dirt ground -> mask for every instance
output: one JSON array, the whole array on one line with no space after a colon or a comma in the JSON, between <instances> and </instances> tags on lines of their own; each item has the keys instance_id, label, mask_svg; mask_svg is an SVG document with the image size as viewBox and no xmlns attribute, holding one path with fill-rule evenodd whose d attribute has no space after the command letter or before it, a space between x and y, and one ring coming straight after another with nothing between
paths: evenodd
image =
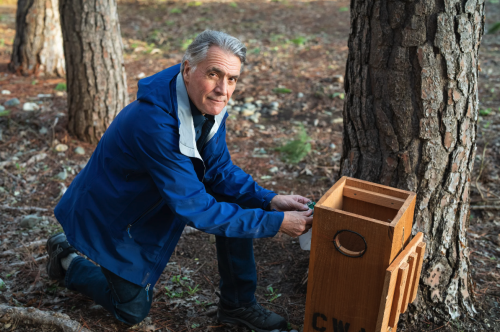
<instances>
[{"instance_id":1,"label":"dirt ground","mask_svg":"<svg viewBox=\"0 0 500 332\"><path fill-rule=\"evenodd\" d=\"M130 100L135 100L138 79L180 62L184 49L198 32L208 28L226 31L244 41L248 49L248 65L233 97L235 104L228 120L228 145L234 161L262 185L282 194L297 193L316 201L337 181L342 138L343 76L346 61L349 26L349 1L288 1L186 2L120 1L118 6L124 45ZM74 177L85 165L95 147L76 140L67 133L66 93L55 89L64 79L38 76L22 77L7 70L14 36L15 6L0 3L0 90L10 90L10 95L0 94L0 105L12 98L19 98L20 105L6 108L9 114L0 116L0 275L6 286L0 290L0 303L63 313L92 331L123 331L129 328L113 319L106 311L86 297L70 291L48 278L45 271L46 253L42 244L51 234L62 230L51 212ZM472 206L469 239L478 315L448 322L433 321L420 316L412 326L401 325L401 331L500 331L500 219L497 213L500 200L500 137L497 133L500 128L500 33L484 36L480 56L480 110L476 163L472 180ZM245 331L245 328L220 325L215 318L218 278L215 248L208 234L193 232L182 237L170 261L155 288L154 302L149 316L143 323L129 329L141 331ZM292 327L301 330L305 311L306 281L309 253L301 250L297 240L283 234L274 238L255 240L255 249L259 286L257 292L258 301L288 318ZM299 135L304 127L312 150L299 164L288 164L277 149ZM499 0L487 0L486 29L500 20ZM260 118L244 117L235 110L251 102L263 111ZM40 326L22 326L20 322L9 325L0 323L0 331L41 331ZM25 102L35 102L41 108L36 111L22 111Z\"/></svg>"}]
</instances>

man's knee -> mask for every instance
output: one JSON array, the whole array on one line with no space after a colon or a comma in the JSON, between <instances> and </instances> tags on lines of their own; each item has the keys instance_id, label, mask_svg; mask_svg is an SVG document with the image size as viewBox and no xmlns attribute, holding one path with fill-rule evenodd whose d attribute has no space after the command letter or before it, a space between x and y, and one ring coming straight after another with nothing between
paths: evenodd
<instances>
[{"instance_id":1,"label":"man's knee","mask_svg":"<svg viewBox=\"0 0 500 332\"><path fill-rule=\"evenodd\" d=\"M116 309L116 314L120 320L129 325L134 325L138 324L144 320L148 315L151 307L151 303L145 301L141 303L133 303L121 304L115 307L115 311Z\"/></svg>"}]
</instances>

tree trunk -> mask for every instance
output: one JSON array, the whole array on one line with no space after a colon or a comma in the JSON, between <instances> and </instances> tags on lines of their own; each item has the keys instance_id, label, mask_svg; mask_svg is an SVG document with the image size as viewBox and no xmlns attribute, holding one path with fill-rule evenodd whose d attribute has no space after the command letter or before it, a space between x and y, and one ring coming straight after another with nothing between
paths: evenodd
<instances>
[{"instance_id":1,"label":"tree trunk","mask_svg":"<svg viewBox=\"0 0 500 332\"><path fill-rule=\"evenodd\" d=\"M17 9L16 20L16 31L11 60L9 68L24 75L35 74L43 74L65 76L65 67L62 36L59 15L58 0L19 0Z\"/></svg>"},{"instance_id":2,"label":"tree trunk","mask_svg":"<svg viewBox=\"0 0 500 332\"><path fill-rule=\"evenodd\" d=\"M69 119L68 128L69 132L81 140L92 143L97 143L118 112L128 103L126 77L122 52L123 48L118 18L116 0L60 0L60 10L64 41L64 50L66 59Z\"/></svg>"},{"instance_id":3,"label":"tree trunk","mask_svg":"<svg viewBox=\"0 0 500 332\"><path fill-rule=\"evenodd\" d=\"M417 192L417 199L413 233L424 232L427 248L420 284L419 298L415 312L430 317L457 317L475 313L470 272L469 252L466 233L469 222L469 186L475 151L476 123L478 112L478 51L484 25L484 0L415 0L351 0L351 28L345 81L346 99L344 107L344 132L341 174Z\"/></svg>"}]
</instances>

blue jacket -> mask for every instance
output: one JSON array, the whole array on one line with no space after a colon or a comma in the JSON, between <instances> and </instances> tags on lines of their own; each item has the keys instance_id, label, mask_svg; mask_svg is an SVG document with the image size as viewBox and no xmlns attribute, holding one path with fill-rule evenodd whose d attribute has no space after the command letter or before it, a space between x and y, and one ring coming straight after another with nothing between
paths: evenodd
<instances>
[{"instance_id":1,"label":"blue jacket","mask_svg":"<svg viewBox=\"0 0 500 332\"><path fill-rule=\"evenodd\" d=\"M226 143L226 109L215 117L215 123L200 154L196 147L194 128L188 97L182 75L178 75L181 65L175 65L139 82L138 99L123 109L113 121L101 139L87 165L75 178L55 209L55 216L63 227L69 242L79 251L107 269L131 282L148 288L157 281L172 253L186 224L208 233L228 237L251 238L272 237L279 231L284 213L263 211L276 194L259 186L250 176L233 164ZM205 191L205 185L215 193L231 197L232 203L219 203ZM251 208L243 210L239 205Z\"/></svg>"}]
</instances>

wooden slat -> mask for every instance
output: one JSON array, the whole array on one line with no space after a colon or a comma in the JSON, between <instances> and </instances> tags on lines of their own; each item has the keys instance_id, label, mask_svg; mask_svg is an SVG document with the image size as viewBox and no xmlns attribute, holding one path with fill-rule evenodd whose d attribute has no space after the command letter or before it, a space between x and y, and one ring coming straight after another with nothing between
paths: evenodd
<instances>
[{"instance_id":1,"label":"wooden slat","mask_svg":"<svg viewBox=\"0 0 500 332\"><path fill-rule=\"evenodd\" d=\"M346 212L354 213L354 214L378 220L385 223L388 227L396 216L399 210L389 208L385 206L378 205L363 201L357 199L344 196L343 199L343 205L342 210Z\"/></svg>"},{"instance_id":2,"label":"wooden slat","mask_svg":"<svg viewBox=\"0 0 500 332\"><path fill-rule=\"evenodd\" d=\"M402 263L398 271L398 276L396 284L392 307L388 327L396 328L398 323L401 310L401 306L403 299L404 292L406 284L409 267L409 263Z\"/></svg>"},{"instance_id":3,"label":"wooden slat","mask_svg":"<svg viewBox=\"0 0 500 332\"><path fill-rule=\"evenodd\" d=\"M413 283L412 283L416 268L418 256L416 252L414 252L409 255L408 260L409 268L406 286L405 289L403 297L404 297L401 306L401 313L403 313L407 311L410 296L411 290L414 286Z\"/></svg>"},{"instance_id":4,"label":"wooden slat","mask_svg":"<svg viewBox=\"0 0 500 332\"><path fill-rule=\"evenodd\" d=\"M392 209L399 210L405 202L405 199L395 197L365 190L349 186L344 186L343 195L346 197L353 198L362 201L378 205L387 207Z\"/></svg>"},{"instance_id":5,"label":"wooden slat","mask_svg":"<svg viewBox=\"0 0 500 332\"><path fill-rule=\"evenodd\" d=\"M388 324L392 306L395 288L396 286L398 271L401 264L406 261L411 253L415 252L417 245L423 241L423 233L419 232L415 236L406 247L394 260L386 271L382 295L380 302L378 318L376 328L376 332L386 331Z\"/></svg>"},{"instance_id":6,"label":"wooden slat","mask_svg":"<svg viewBox=\"0 0 500 332\"><path fill-rule=\"evenodd\" d=\"M411 291L409 302L411 303L415 300L417 295L419 282L425 253L426 243L422 242L421 243L417 245L416 252L418 255L417 261L417 265L416 269L412 283L413 283L413 287Z\"/></svg>"},{"instance_id":7,"label":"wooden slat","mask_svg":"<svg viewBox=\"0 0 500 332\"><path fill-rule=\"evenodd\" d=\"M399 189L378 184L362 180L346 177L346 181L345 185L361 189L379 193L404 199L406 199L413 195L414 197L416 194L412 192Z\"/></svg>"}]
</instances>

